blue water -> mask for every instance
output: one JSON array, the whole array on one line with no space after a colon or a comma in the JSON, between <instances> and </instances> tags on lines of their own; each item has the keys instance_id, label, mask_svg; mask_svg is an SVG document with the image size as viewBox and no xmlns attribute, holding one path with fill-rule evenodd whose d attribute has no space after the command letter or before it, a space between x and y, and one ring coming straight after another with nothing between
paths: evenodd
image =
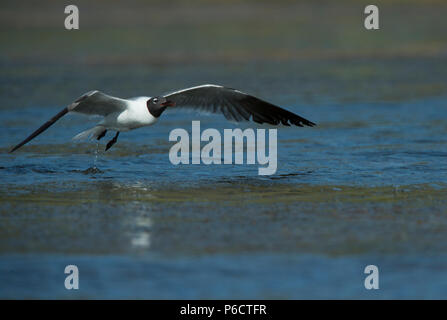
<instances>
[{"instance_id":1,"label":"blue water","mask_svg":"<svg viewBox=\"0 0 447 320\"><path fill-rule=\"evenodd\" d=\"M333 258L317 255L267 255L251 254L240 256L219 255L208 257L178 257L172 258L107 256L103 257L77 256L64 258L44 255L37 256L7 256L7 263L0 261L0 270L2 285L0 297L5 298L18 297L51 299L55 297L67 299L89 299L101 297L108 299L291 299L385 299L416 299L420 298L433 299L445 298L447 287L446 281L427 281L427 273L434 279L445 279L444 271L447 266L446 256L432 256L430 262L418 256L395 257L383 256L368 256ZM379 276L380 284L378 290L366 290L364 286L364 268L372 263L381 266ZM78 290L66 290L63 285L66 276L62 271L66 266L75 264L80 270L80 282Z\"/></svg>"},{"instance_id":2,"label":"blue water","mask_svg":"<svg viewBox=\"0 0 447 320\"><path fill-rule=\"evenodd\" d=\"M316 128L279 128L278 133L278 172L271 176L257 176L257 165L172 165L168 160L170 130L178 127L191 131L191 120L201 120L201 128L236 128L222 117L167 113L155 126L122 134L117 144L107 153L103 152L104 142L99 145L99 154L95 160L96 142L73 143L71 137L93 124L95 120L71 114L15 154L6 153L9 148L58 111L58 107L42 106L0 110L0 168L1 224L0 297L5 298L254 298L446 298L445 258L447 222L445 215L446 152L447 112L445 97L387 103L306 104L295 98L277 95L270 99L317 123ZM80 268L80 290L70 292L64 288L64 266L73 263ZM380 290L366 290L363 285L365 265L376 264L380 271Z\"/></svg>"}]
</instances>

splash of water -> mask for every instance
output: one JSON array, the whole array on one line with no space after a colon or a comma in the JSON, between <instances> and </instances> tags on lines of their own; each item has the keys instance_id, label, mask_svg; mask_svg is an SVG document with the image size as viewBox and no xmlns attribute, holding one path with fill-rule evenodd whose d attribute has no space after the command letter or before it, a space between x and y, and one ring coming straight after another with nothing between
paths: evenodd
<instances>
[{"instance_id":1,"label":"splash of water","mask_svg":"<svg viewBox=\"0 0 447 320\"><path fill-rule=\"evenodd\" d=\"M93 169L95 170L99 169L97 167L98 156L99 152L99 141L97 141L96 144L96 146L94 158Z\"/></svg>"},{"instance_id":2,"label":"splash of water","mask_svg":"<svg viewBox=\"0 0 447 320\"><path fill-rule=\"evenodd\" d=\"M88 174L103 173L97 166L98 159L99 155L99 143L97 140L96 144L96 148L95 150L94 157L93 166L82 172Z\"/></svg>"}]
</instances>

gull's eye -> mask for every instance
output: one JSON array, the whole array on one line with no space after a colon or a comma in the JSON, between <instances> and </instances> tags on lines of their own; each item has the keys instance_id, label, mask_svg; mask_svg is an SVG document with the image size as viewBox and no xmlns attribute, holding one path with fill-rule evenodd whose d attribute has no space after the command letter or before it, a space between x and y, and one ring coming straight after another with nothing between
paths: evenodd
<instances>
[{"instance_id":1,"label":"gull's eye","mask_svg":"<svg viewBox=\"0 0 447 320\"><path fill-rule=\"evenodd\" d=\"M158 103L158 98L154 98L153 101L154 104Z\"/></svg>"}]
</instances>

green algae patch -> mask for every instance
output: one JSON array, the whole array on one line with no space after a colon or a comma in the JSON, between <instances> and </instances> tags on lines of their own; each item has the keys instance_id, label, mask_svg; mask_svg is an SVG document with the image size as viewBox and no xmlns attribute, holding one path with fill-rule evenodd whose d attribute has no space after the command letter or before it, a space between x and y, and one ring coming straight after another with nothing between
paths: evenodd
<instances>
[{"instance_id":1,"label":"green algae patch","mask_svg":"<svg viewBox=\"0 0 447 320\"><path fill-rule=\"evenodd\" d=\"M203 187L181 187L177 188L169 187L165 188L161 187L153 188L143 185L132 186L116 183L96 182L76 190L60 191L51 191L52 187L45 185L19 190L10 189L8 193L4 191L0 193L0 203L11 203L20 202L37 203L47 205L71 205L100 202L109 203L124 203L133 201L155 203L180 203L184 202L203 203L224 203L228 205L238 205L242 203L250 203L264 205L269 205L277 203L292 204L297 202L320 203L380 203L407 202L413 205L423 205L430 201L444 200L447 189L446 185L423 184L404 186L380 186L376 187L348 186L293 185L285 184L261 185L232 184L226 185L207 185Z\"/></svg>"}]
</instances>

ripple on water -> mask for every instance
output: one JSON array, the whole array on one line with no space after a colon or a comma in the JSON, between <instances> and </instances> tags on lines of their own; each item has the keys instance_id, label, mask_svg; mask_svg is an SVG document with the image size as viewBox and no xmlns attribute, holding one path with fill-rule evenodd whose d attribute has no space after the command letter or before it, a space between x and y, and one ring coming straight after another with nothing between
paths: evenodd
<instances>
[{"instance_id":1,"label":"ripple on water","mask_svg":"<svg viewBox=\"0 0 447 320\"><path fill-rule=\"evenodd\" d=\"M104 172L104 171L95 166L93 167L91 167L84 170L72 170L72 172L85 174L86 175L103 174Z\"/></svg>"}]
</instances>

